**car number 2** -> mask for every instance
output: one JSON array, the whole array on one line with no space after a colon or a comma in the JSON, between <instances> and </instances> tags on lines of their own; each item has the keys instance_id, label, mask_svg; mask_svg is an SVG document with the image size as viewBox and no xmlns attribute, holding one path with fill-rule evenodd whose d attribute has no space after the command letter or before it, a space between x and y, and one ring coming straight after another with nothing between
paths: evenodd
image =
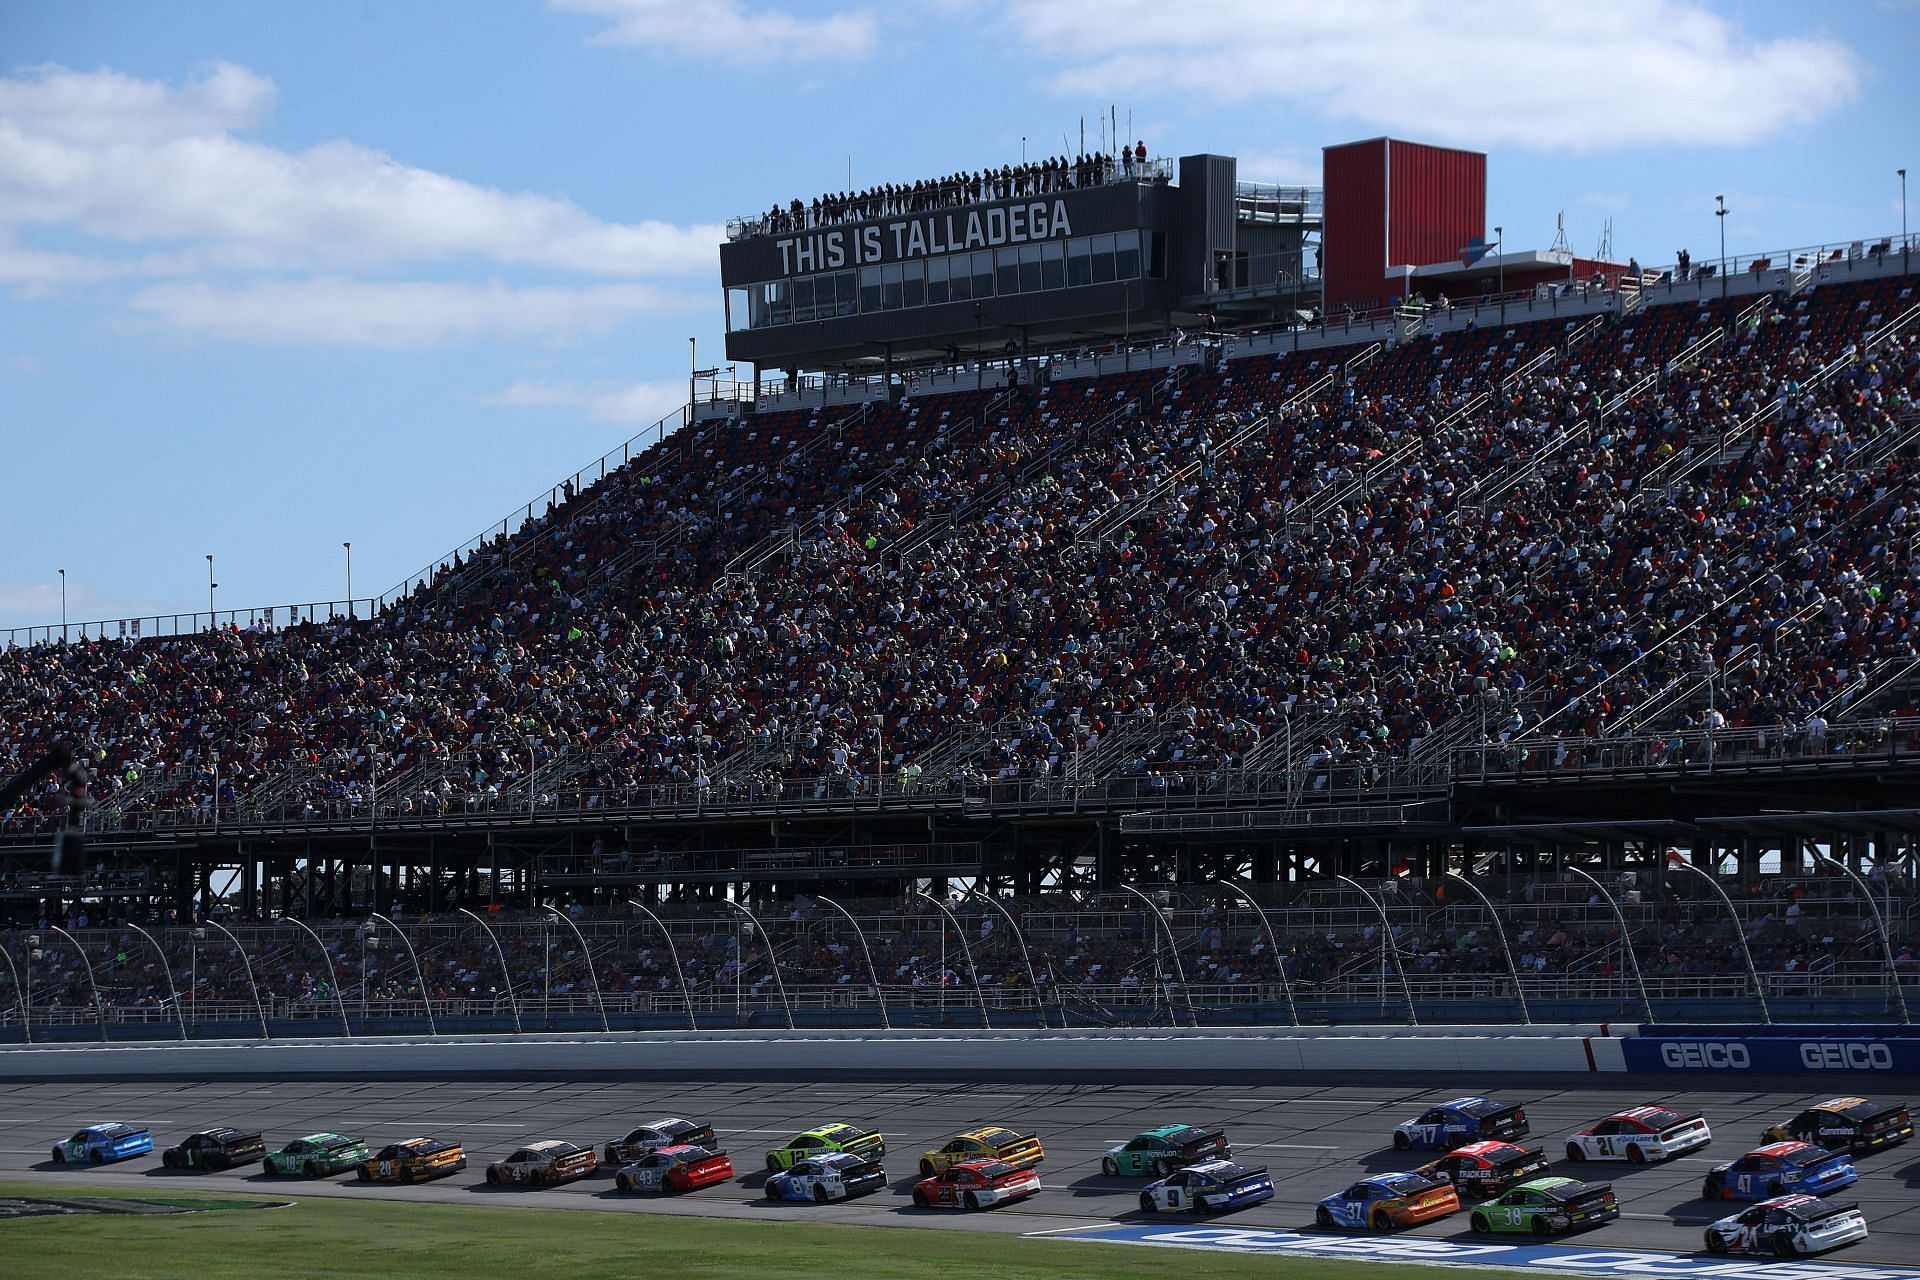
<instances>
[{"instance_id":1,"label":"car number 2","mask_svg":"<svg viewBox=\"0 0 1920 1280\"><path fill-rule=\"evenodd\" d=\"M1594 1140L1597 1153L1604 1156L1612 1156L1614 1152L1614 1143L1612 1139L1607 1137L1602 1137Z\"/></svg>"}]
</instances>

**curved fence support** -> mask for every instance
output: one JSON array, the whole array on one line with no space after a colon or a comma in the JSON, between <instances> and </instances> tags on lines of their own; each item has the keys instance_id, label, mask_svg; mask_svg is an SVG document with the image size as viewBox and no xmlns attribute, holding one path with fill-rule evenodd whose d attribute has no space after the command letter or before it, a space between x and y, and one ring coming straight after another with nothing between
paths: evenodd
<instances>
[{"instance_id":1,"label":"curved fence support","mask_svg":"<svg viewBox=\"0 0 1920 1280\"><path fill-rule=\"evenodd\" d=\"M628 905L643 913L660 931L665 939L685 1006L690 1030L695 1032L699 1030L694 1010L694 1004L677 951L677 947L668 928L658 915L649 908L636 900L628 899Z\"/></svg>"},{"instance_id":2,"label":"curved fence support","mask_svg":"<svg viewBox=\"0 0 1920 1280\"><path fill-rule=\"evenodd\" d=\"M1815 853L1809 847L1808 851L1816 861L1826 863L1838 869L1854 883L1872 911L1883 946L1883 954L1886 960L1888 977L1902 1024L1911 1023L1909 1011L1894 958L1894 952L1887 923L1869 887L1854 870L1833 858Z\"/></svg>"},{"instance_id":3,"label":"curved fence support","mask_svg":"<svg viewBox=\"0 0 1920 1280\"><path fill-rule=\"evenodd\" d=\"M595 1005L601 1019L603 1032L609 1032L610 1028L603 997L594 969L591 949L582 932L571 918L550 904L546 904L544 909L551 915L566 925L575 935L581 946L583 962L586 966L594 996Z\"/></svg>"},{"instance_id":4,"label":"curved fence support","mask_svg":"<svg viewBox=\"0 0 1920 1280\"><path fill-rule=\"evenodd\" d=\"M31 1034L30 1011L26 1001L26 993L21 981L19 972L12 957L4 948L0 948L0 959L4 959L12 977L17 1005L20 1009L25 1043L32 1044Z\"/></svg>"},{"instance_id":5,"label":"curved fence support","mask_svg":"<svg viewBox=\"0 0 1920 1280\"><path fill-rule=\"evenodd\" d=\"M880 977L865 936L856 919L839 903L816 893L813 899L830 907L845 918L854 931L866 961L874 987L883 1029L892 1030Z\"/></svg>"},{"instance_id":6,"label":"curved fence support","mask_svg":"<svg viewBox=\"0 0 1920 1280\"><path fill-rule=\"evenodd\" d=\"M264 1003L245 948L231 931L208 918L203 924L216 930L229 940L241 958L253 997L260 1024L262 1039L270 1039L270 1035Z\"/></svg>"},{"instance_id":7,"label":"curved fence support","mask_svg":"<svg viewBox=\"0 0 1920 1280\"><path fill-rule=\"evenodd\" d=\"M467 908L458 908L457 912L468 917L481 927L488 937L495 952L505 983L505 990L516 1034L522 1033L523 1029L518 999L514 989L511 975L502 946L496 934L483 918Z\"/></svg>"},{"instance_id":8,"label":"curved fence support","mask_svg":"<svg viewBox=\"0 0 1920 1280\"><path fill-rule=\"evenodd\" d=\"M1485 909L1499 939L1520 1008L1523 1024L1531 1025L1530 1013L1516 961L1507 936L1494 905L1479 887L1465 877L1456 873L1444 872L1442 878L1453 880L1469 890Z\"/></svg>"},{"instance_id":9,"label":"curved fence support","mask_svg":"<svg viewBox=\"0 0 1920 1280\"><path fill-rule=\"evenodd\" d=\"M954 930L960 941L964 959L968 967L972 984L975 990L984 1028L991 1030L991 1021L978 969L973 960L971 949L965 930L945 905L924 891L915 889L914 893L935 907Z\"/></svg>"},{"instance_id":10,"label":"curved fence support","mask_svg":"<svg viewBox=\"0 0 1920 1280\"><path fill-rule=\"evenodd\" d=\"M1352 878L1342 875L1333 877L1356 890L1375 908L1381 919L1385 948L1402 989L1411 1025L1419 1026L1417 1012L1395 939L1390 918L1382 902Z\"/></svg>"},{"instance_id":11,"label":"curved fence support","mask_svg":"<svg viewBox=\"0 0 1920 1280\"><path fill-rule=\"evenodd\" d=\"M1676 868L1684 868L1695 873L1707 882L1726 907L1734 925L1736 938L1761 1011L1763 1023L1770 1025L1773 1021L1762 984L1745 937L1743 924L1731 899L1711 873L1689 862L1676 860L1671 865Z\"/></svg>"},{"instance_id":12,"label":"curved fence support","mask_svg":"<svg viewBox=\"0 0 1920 1280\"><path fill-rule=\"evenodd\" d=\"M1183 1001L1186 1007L1190 1025L1198 1027L1199 1023L1197 1012L1192 1002L1191 992L1179 954L1179 944L1168 917L1150 897L1133 886L1123 884L1117 887L1138 897L1153 915L1167 938L1176 976L1180 984ZM1169 1005L1170 1021L1174 1020L1171 999Z\"/></svg>"},{"instance_id":13,"label":"curved fence support","mask_svg":"<svg viewBox=\"0 0 1920 1280\"><path fill-rule=\"evenodd\" d=\"M1267 936L1269 944L1273 951L1283 993L1289 1013L1290 1025L1299 1026L1299 1019L1289 979L1286 972L1285 957L1278 945L1277 936L1264 909L1247 889L1235 882L1228 880L1219 880L1214 882L1216 886L1234 893L1255 911Z\"/></svg>"},{"instance_id":14,"label":"curved fence support","mask_svg":"<svg viewBox=\"0 0 1920 1280\"><path fill-rule=\"evenodd\" d=\"M761 938L767 952L770 968L784 1013L786 1029L793 1030L795 1026L792 1007L787 995L779 972L778 959L773 940L754 914L742 904L731 899L721 898L720 901L743 915Z\"/></svg>"},{"instance_id":15,"label":"curved fence support","mask_svg":"<svg viewBox=\"0 0 1920 1280\"><path fill-rule=\"evenodd\" d=\"M105 1042L108 1038L103 1006L92 965L82 945L62 927L49 925L49 931L58 934L72 945L81 959L87 977L101 1040Z\"/></svg>"},{"instance_id":16,"label":"curved fence support","mask_svg":"<svg viewBox=\"0 0 1920 1280\"><path fill-rule=\"evenodd\" d=\"M1588 882L1608 905L1615 917L1626 962L1626 969L1631 975L1640 997L1645 1021L1654 1023L1655 1017L1650 998L1633 949L1630 931L1623 913L1614 895L1596 878L1580 868L1563 863L1562 869Z\"/></svg>"},{"instance_id":17,"label":"curved fence support","mask_svg":"<svg viewBox=\"0 0 1920 1280\"><path fill-rule=\"evenodd\" d=\"M431 991L424 974L424 969L410 940L403 930L389 918L377 912L369 912L369 918L381 922L396 933L409 955L415 970L429 1027L430 1036L437 1038L438 1032L432 1009Z\"/></svg>"},{"instance_id":18,"label":"curved fence support","mask_svg":"<svg viewBox=\"0 0 1920 1280\"><path fill-rule=\"evenodd\" d=\"M324 942L319 935L301 920L289 916L282 918L283 922L291 924L305 932L314 942L328 971L329 983L334 995L344 1038L353 1038L334 962Z\"/></svg>"},{"instance_id":19,"label":"curved fence support","mask_svg":"<svg viewBox=\"0 0 1920 1280\"><path fill-rule=\"evenodd\" d=\"M1036 1000L1036 1013L1043 1029L1050 1026L1044 995L1040 988L1024 933L1017 920L1004 904L977 889L968 891L966 896L980 902L998 912L1008 924L1019 947L1030 985Z\"/></svg>"},{"instance_id":20,"label":"curved fence support","mask_svg":"<svg viewBox=\"0 0 1920 1280\"><path fill-rule=\"evenodd\" d=\"M180 997L170 966L163 949L157 940L143 928L127 920L124 925L138 934L154 949L160 960L167 980L171 999L176 1015L182 1042L189 1038Z\"/></svg>"}]
</instances>

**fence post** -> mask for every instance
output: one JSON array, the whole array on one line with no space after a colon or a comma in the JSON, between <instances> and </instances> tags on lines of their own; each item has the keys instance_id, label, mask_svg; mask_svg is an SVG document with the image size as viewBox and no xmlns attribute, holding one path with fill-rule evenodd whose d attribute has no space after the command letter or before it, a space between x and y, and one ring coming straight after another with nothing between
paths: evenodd
<instances>
[{"instance_id":1,"label":"fence post","mask_svg":"<svg viewBox=\"0 0 1920 1280\"><path fill-rule=\"evenodd\" d=\"M127 921L126 927L136 932L152 946L160 958L167 981L181 1036L183 1042L188 1039L188 1033L178 990L173 977L170 964L167 959L163 949L156 939L140 926Z\"/></svg>"},{"instance_id":2,"label":"fence post","mask_svg":"<svg viewBox=\"0 0 1920 1280\"><path fill-rule=\"evenodd\" d=\"M415 969L423 1001L423 1006L429 1026L430 1036L437 1038L437 1024L433 1016L431 992L415 949L403 929L387 917L377 912L369 912L369 918L380 922L394 930L407 950Z\"/></svg>"},{"instance_id":3,"label":"fence post","mask_svg":"<svg viewBox=\"0 0 1920 1280\"><path fill-rule=\"evenodd\" d=\"M1179 982L1191 1026L1200 1026L1197 1013L1192 1002L1191 992L1179 954L1179 944L1169 920L1156 903L1144 893L1130 885L1123 884L1118 887L1140 899L1154 916L1167 938L1176 976ZM1173 1021L1172 1004L1169 1000L1170 1021Z\"/></svg>"},{"instance_id":4,"label":"fence post","mask_svg":"<svg viewBox=\"0 0 1920 1280\"><path fill-rule=\"evenodd\" d=\"M1733 902L1712 874L1688 861L1676 861L1671 865L1692 871L1705 879L1727 908L1734 925L1736 937L1761 1011L1763 1023L1771 1025L1773 1021L1762 984L1745 937L1743 925Z\"/></svg>"},{"instance_id":5,"label":"fence post","mask_svg":"<svg viewBox=\"0 0 1920 1280\"><path fill-rule=\"evenodd\" d=\"M856 920L846 908L823 895L815 894L815 900L830 907L841 914L853 928L866 960L876 993L883 1029L892 1030L881 980L863 931Z\"/></svg>"},{"instance_id":6,"label":"fence post","mask_svg":"<svg viewBox=\"0 0 1920 1280\"><path fill-rule=\"evenodd\" d=\"M1403 991L1411 1024L1418 1027L1418 1017L1392 928L1390 919L1382 903L1355 880L1343 875L1333 877L1348 885L1360 893L1376 909L1381 919L1388 954Z\"/></svg>"},{"instance_id":7,"label":"fence post","mask_svg":"<svg viewBox=\"0 0 1920 1280\"><path fill-rule=\"evenodd\" d=\"M594 995L595 1003L602 1022L603 1032L610 1031L604 1001L593 965L591 949L583 934L572 919L550 904L543 904L546 911L564 923L573 931L582 948L583 960L587 968ZM549 1000L551 993L546 993Z\"/></svg>"},{"instance_id":8,"label":"fence post","mask_svg":"<svg viewBox=\"0 0 1920 1280\"><path fill-rule=\"evenodd\" d=\"M241 959L246 973L260 1023L262 1039L270 1039L265 1008L258 985L251 968L250 959L245 949L236 936L223 926L208 918L202 923L218 931L232 943Z\"/></svg>"},{"instance_id":9,"label":"fence post","mask_svg":"<svg viewBox=\"0 0 1920 1280\"><path fill-rule=\"evenodd\" d=\"M974 963L969 942L965 931L945 905L924 891L915 889L915 894L936 908L948 924L952 926L961 943L963 955L970 972L970 978L975 989L984 1029L991 1030L991 1022L978 970Z\"/></svg>"},{"instance_id":10,"label":"fence post","mask_svg":"<svg viewBox=\"0 0 1920 1280\"><path fill-rule=\"evenodd\" d=\"M1621 942L1629 970L1640 995L1646 1021L1650 1023L1656 1021L1652 1005L1632 947L1630 933L1624 915L1612 893L1596 878L1579 868L1563 863L1563 870L1578 876L1591 884L1613 911L1620 931Z\"/></svg>"},{"instance_id":11,"label":"fence post","mask_svg":"<svg viewBox=\"0 0 1920 1280\"><path fill-rule=\"evenodd\" d=\"M467 908L457 908L458 913L467 916L480 926L489 938L501 968L510 1010L512 1014L516 1034L523 1033L519 1004L503 949L496 934L483 918Z\"/></svg>"},{"instance_id":12,"label":"fence post","mask_svg":"<svg viewBox=\"0 0 1920 1280\"><path fill-rule=\"evenodd\" d=\"M1464 876L1450 872L1444 872L1441 878L1454 880L1469 890L1486 909L1500 942L1512 978L1524 1025L1531 1025L1530 1014L1517 965L1503 926L1491 901L1479 888Z\"/></svg>"},{"instance_id":13,"label":"fence post","mask_svg":"<svg viewBox=\"0 0 1920 1280\"><path fill-rule=\"evenodd\" d=\"M1285 958L1278 945L1277 938L1266 912L1247 890L1234 881L1216 880L1215 884L1234 893L1255 910L1268 937L1269 944L1273 949L1274 955L1289 1013L1290 1024L1296 1027L1300 1025L1296 1006L1285 966Z\"/></svg>"},{"instance_id":14,"label":"fence post","mask_svg":"<svg viewBox=\"0 0 1920 1280\"><path fill-rule=\"evenodd\" d=\"M968 891L967 896L983 903L999 912L1012 930L1020 949L1031 987L1035 994L1037 1014L1043 1028L1050 1026L1043 993L1040 988L1024 934L1017 920L1005 906L997 900L976 889ZM1066 1021L1063 1014L1063 1028Z\"/></svg>"},{"instance_id":15,"label":"fence post","mask_svg":"<svg viewBox=\"0 0 1920 1280\"><path fill-rule=\"evenodd\" d=\"M742 904L731 899L722 898L721 902L744 916L761 938L766 949L772 974L785 1016L786 1029L791 1030L795 1029L792 1007L779 974L778 957L771 937L751 911Z\"/></svg>"},{"instance_id":16,"label":"fence post","mask_svg":"<svg viewBox=\"0 0 1920 1280\"><path fill-rule=\"evenodd\" d=\"M74 946L82 961L87 977L101 1040L106 1043L108 1036L104 1015L104 1011L92 965L81 944L66 930L56 925L50 925L48 930L58 934Z\"/></svg>"},{"instance_id":17,"label":"fence post","mask_svg":"<svg viewBox=\"0 0 1920 1280\"><path fill-rule=\"evenodd\" d=\"M697 1033L699 1029L694 1010L694 1004L677 951L677 947L665 923L649 908L635 900L629 899L628 904L641 912L658 927L665 939L685 1005L690 1030Z\"/></svg>"},{"instance_id":18,"label":"fence post","mask_svg":"<svg viewBox=\"0 0 1920 1280\"><path fill-rule=\"evenodd\" d=\"M1868 886L1855 871L1833 858L1812 852L1812 846L1808 844L1807 849L1817 861L1829 864L1848 876L1861 893L1873 914L1883 945L1883 953L1887 962L1888 975L1902 1023L1907 1025L1911 1021L1894 955L1888 926L1878 904Z\"/></svg>"},{"instance_id":19,"label":"fence post","mask_svg":"<svg viewBox=\"0 0 1920 1280\"><path fill-rule=\"evenodd\" d=\"M324 942L316 932L299 919L288 916L282 920L299 928L313 939L328 970L330 986L334 994L337 1009L341 1022L343 1034L346 1038L353 1038L334 964Z\"/></svg>"},{"instance_id":20,"label":"fence post","mask_svg":"<svg viewBox=\"0 0 1920 1280\"><path fill-rule=\"evenodd\" d=\"M26 1001L26 993L21 981L19 972L12 957L4 948L0 948L0 958L5 960L12 978L16 1002L21 1011L23 1031L26 1044L32 1045L31 1033L30 1011Z\"/></svg>"}]
</instances>

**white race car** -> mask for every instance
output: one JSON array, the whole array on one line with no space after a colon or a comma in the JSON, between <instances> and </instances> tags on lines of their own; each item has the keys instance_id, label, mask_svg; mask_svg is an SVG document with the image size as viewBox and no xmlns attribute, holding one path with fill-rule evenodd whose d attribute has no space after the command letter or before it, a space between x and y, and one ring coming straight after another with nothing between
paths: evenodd
<instances>
[{"instance_id":1,"label":"white race car","mask_svg":"<svg viewBox=\"0 0 1920 1280\"><path fill-rule=\"evenodd\" d=\"M1570 1136L1565 1147L1568 1160L1622 1160L1634 1163L1660 1162L1709 1145L1712 1135L1707 1121L1697 1113L1684 1113L1660 1106L1640 1106L1617 1112L1603 1120Z\"/></svg>"},{"instance_id":2,"label":"white race car","mask_svg":"<svg viewBox=\"0 0 1920 1280\"><path fill-rule=\"evenodd\" d=\"M1705 1243L1709 1251L1788 1256L1822 1253L1867 1238L1867 1223L1855 1205L1836 1206L1813 1195L1787 1195L1759 1202L1739 1213L1716 1221L1705 1230Z\"/></svg>"},{"instance_id":3,"label":"white race car","mask_svg":"<svg viewBox=\"0 0 1920 1280\"><path fill-rule=\"evenodd\" d=\"M801 1160L785 1173L770 1175L764 1185L767 1197L778 1200L809 1200L823 1203L883 1189L887 1180L881 1164L847 1153L833 1153Z\"/></svg>"}]
</instances>

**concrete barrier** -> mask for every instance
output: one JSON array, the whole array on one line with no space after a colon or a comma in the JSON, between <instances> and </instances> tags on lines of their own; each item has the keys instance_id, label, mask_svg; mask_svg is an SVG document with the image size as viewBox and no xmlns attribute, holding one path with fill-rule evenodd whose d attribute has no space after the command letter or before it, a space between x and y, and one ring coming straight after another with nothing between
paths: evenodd
<instances>
[{"instance_id":1,"label":"concrete barrier","mask_svg":"<svg viewBox=\"0 0 1920 1280\"><path fill-rule=\"evenodd\" d=\"M1657 1027L1620 1042L1626 1070L1636 1072L1693 1075L1735 1072L1821 1076L1852 1074L1872 1076L1920 1074L1920 1032L1910 1027L1890 1035L1871 1028L1797 1028L1769 1027L1718 1031L1701 1027L1666 1031Z\"/></svg>"},{"instance_id":2,"label":"concrete barrier","mask_svg":"<svg viewBox=\"0 0 1920 1280\"><path fill-rule=\"evenodd\" d=\"M836 1075L896 1076L914 1074L955 1078L1157 1077L1171 1079L1278 1077L1293 1073L1381 1072L1576 1073L1623 1070L1617 1044L1604 1024L1552 1027L1292 1028L1035 1031L737 1032L700 1035L667 1032L386 1039L242 1040L164 1044L18 1046L0 1049L0 1079L15 1081L70 1079L449 1077L471 1075L751 1075L816 1079Z\"/></svg>"}]
</instances>

